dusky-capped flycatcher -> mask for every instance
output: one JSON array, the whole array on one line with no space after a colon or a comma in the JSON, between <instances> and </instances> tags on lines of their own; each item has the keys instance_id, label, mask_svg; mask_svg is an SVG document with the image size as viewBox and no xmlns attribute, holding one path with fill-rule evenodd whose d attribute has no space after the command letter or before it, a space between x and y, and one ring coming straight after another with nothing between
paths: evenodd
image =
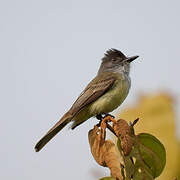
<instances>
[{"instance_id":1,"label":"dusky-capped flycatcher","mask_svg":"<svg viewBox=\"0 0 180 180\"><path fill-rule=\"evenodd\" d=\"M130 70L130 63L138 57L138 56L127 57L121 52L115 49L111 49L107 51L102 59L102 62L97 75L87 86L77 99L69 110L69 111L65 113L63 117L54 125L36 145L35 148L36 152L40 151L55 135L71 121L73 121L72 128L73 129L91 117L109 113L118 107L124 100L127 96L131 85L129 74Z\"/></svg>"}]
</instances>

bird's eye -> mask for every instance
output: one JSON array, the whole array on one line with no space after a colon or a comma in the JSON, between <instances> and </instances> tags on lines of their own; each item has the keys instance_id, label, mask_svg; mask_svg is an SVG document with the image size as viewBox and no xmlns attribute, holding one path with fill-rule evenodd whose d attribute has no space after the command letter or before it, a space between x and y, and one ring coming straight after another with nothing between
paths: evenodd
<instances>
[{"instance_id":1,"label":"bird's eye","mask_svg":"<svg viewBox=\"0 0 180 180\"><path fill-rule=\"evenodd\" d=\"M117 59L115 58L112 59L113 62L117 62Z\"/></svg>"}]
</instances>

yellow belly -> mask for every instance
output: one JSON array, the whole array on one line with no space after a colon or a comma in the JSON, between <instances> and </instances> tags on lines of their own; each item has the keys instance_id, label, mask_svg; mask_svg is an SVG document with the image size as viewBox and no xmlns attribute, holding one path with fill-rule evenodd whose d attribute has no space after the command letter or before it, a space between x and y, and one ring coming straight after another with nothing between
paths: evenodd
<instances>
[{"instance_id":1,"label":"yellow belly","mask_svg":"<svg viewBox=\"0 0 180 180\"><path fill-rule=\"evenodd\" d=\"M112 88L102 96L96 100L96 101L91 104L89 108L90 112L90 114L95 115L104 113L108 113L112 111L118 107L124 100L127 97L129 90L130 85L128 81L119 79L121 80L117 80Z\"/></svg>"},{"instance_id":2,"label":"yellow belly","mask_svg":"<svg viewBox=\"0 0 180 180\"><path fill-rule=\"evenodd\" d=\"M84 108L73 118L74 122L72 126L72 128L77 126L91 117L95 116L99 114L112 112L114 110L122 103L127 96L129 91L130 86L130 82L129 79L123 79L121 78L117 80L116 81L112 87L106 93L100 97L95 101Z\"/></svg>"}]
</instances>

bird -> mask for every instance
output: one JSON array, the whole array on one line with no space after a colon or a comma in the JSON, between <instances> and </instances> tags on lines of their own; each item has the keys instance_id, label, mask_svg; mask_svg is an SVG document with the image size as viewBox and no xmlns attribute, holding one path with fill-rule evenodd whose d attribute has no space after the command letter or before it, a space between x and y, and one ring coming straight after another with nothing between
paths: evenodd
<instances>
[{"instance_id":1,"label":"bird","mask_svg":"<svg viewBox=\"0 0 180 180\"><path fill-rule=\"evenodd\" d=\"M133 61L140 56L133 56L129 57L124 55L121 51L116 49L112 48L105 52L103 58L100 60L102 61L96 77L89 83L76 100L71 107L53 127L41 138L35 146L35 151L38 152L60 131L70 122L73 121L71 128L74 129L81 124L87 120L92 117L97 117L98 120L103 115L105 115L111 112L120 106L127 96L129 92L131 85L131 80L129 75L130 71L130 65L132 61Z\"/></svg>"}]
</instances>

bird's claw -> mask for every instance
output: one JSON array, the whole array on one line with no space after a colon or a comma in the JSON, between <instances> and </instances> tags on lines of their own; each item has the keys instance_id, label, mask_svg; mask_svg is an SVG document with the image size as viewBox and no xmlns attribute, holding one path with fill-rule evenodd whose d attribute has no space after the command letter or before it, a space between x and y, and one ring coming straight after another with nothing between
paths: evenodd
<instances>
[{"instance_id":1,"label":"bird's claw","mask_svg":"<svg viewBox=\"0 0 180 180\"><path fill-rule=\"evenodd\" d=\"M109 116L114 119L115 119L115 116L112 115L107 113L104 113L105 117L104 115L104 118L108 116Z\"/></svg>"},{"instance_id":2,"label":"bird's claw","mask_svg":"<svg viewBox=\"0 0 180 180\"><path fill-rule=\"evenodd\" d=\"M102 119L106 122L111 122L116 123L115 117L109 114L106 114L104 118Z\"/></svg>"},{"instance_id":3,"label":"bird's claw","mask_svg":"<svg viewBox=\"0 0 180 180\"><path fill-rule=\"evenodd\" d=\"M97 117L96 118L101 121L103 118L104 117L100 114L99 114L95 116Z\"/></svg>"},{"instance_id":4,"label":"bird's claw","mask_svg":"<svg viewBox=\"0 0 180 180\"><path fill-rule=\"evenodd\" d=\"M97 124L97 126L102 128L105 129L106 128L105 124L106 126L106 123L111 122L116 123L115 117L114 116L110 114L104 113L106 115L102 116L102 114L96 116L97 119L101 121Z\"/></svg>"},{"instance_id":5,"label":"bird's claw","mask_svg":"<svg viewBox=\"0 0 180 180\"><path fill-rule=\"evenodd\" d=\"M115 116L112 115L107 113L104 113L96 115L96 118L101 121L102 120L107 117L109 117L115 119ZM104 116L103 117L103 115L104 115Z\"/></svg>"}]
</instances>

